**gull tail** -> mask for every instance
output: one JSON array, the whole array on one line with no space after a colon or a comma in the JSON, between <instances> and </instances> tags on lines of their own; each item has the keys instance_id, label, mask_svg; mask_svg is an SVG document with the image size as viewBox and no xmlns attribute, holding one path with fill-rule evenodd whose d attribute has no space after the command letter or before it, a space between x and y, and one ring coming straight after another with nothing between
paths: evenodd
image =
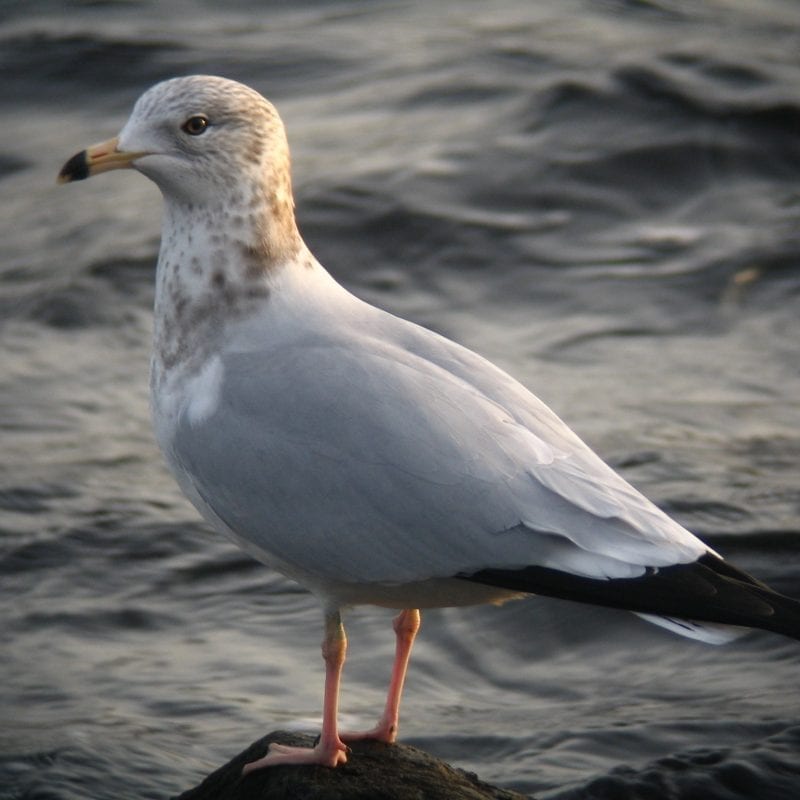
<instances>
[{"instance_id":1,"label":"gull tail","mask_svg":"<svg viewBox=\"0 0 800 800\"><path fill-rule=\"evenodd\" d=\"M539 566L532 566L517 570L487 569L459 578L508 589L632 611L653 622L683 635L715 643L725 642L737 634L724 626L762 629L800 640L800 601L777 593L761 582L709 551L695 562L659 568L648 568L644 576L628 579L594 579Z\"/></svg>"}]
</instances>

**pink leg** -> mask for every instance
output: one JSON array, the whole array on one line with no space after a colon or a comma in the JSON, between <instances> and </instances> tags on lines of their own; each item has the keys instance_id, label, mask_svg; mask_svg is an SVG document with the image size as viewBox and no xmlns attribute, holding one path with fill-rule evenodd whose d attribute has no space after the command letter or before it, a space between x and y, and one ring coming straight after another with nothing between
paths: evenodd
<instances>
[{"instance_id":1,"label":"pink leg","mask_svg":"<svg viewBox=\"0 0 800 800\"><path fill-rule=\"evenodd\" d=\"M396 653L384 712L378 724L371 730L364 732L342 732L343 741L353 741L369 739L390 743L396 740L399 724L399 707L412 646L420 625L420 613L418 609L405 609L395 618L393 625L396 636Z\"/></svg>"},{"instance_id":2,"label":"pink leg","mask_svg":"<svg viewBox=\"0 0 800 800\"><path fill-rule=\"evenodd\" d=\"M268 753L263 757L244 766L243 774L265 767L282 764L317 764L332 767L347 760L346 752L348 748L339 737L337 720L339 691L341 675L346 653L347 642L339 611L326 614L325 636L322 646L322 651L326 666L322 729L319 741L314 748L293 747L274 743L270 745Z\"/></svg>"}]
</instances>

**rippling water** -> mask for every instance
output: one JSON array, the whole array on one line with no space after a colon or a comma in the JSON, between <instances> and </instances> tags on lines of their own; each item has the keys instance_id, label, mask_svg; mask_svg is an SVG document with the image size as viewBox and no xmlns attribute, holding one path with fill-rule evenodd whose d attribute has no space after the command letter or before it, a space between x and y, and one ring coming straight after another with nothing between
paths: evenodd
<instances>
[{"instance_id":1,"label":"rippling water","mask_svg":"<svg viewBox=\"0 0 800 800\"><path fill-rule=\"evenodd\" d=\"M800 9L793 0L402 2L257 3L53 2L0 3L2 220L2 475L0 530L0 798L165 797L186 788L260 735L279 726L317 727L321 705L320 616L314 599L207 531L167 475L150 434L146 391L153 267L158 244L160 203L156 189L140 176L119 173L56 191L54 174L72 152L117 133L138 94L158 79L194 72L219 73L254 85L277 104L290 130L300 226L320 260L356 294L476 348L526 382L636 485L725 554L781 591L800 596L800 425L798 221L800 217ZM549 798L631 797L792 798L800 796L799 644L758 632L722 649L680 640L624 614L540 599L505 606L427 613L407 684L402 737L502 785ZM351 647L342 698L345 723L365 725L380 709L393 646L388 612L366 608L349 616Z\"/></svg>"}]
</instances>

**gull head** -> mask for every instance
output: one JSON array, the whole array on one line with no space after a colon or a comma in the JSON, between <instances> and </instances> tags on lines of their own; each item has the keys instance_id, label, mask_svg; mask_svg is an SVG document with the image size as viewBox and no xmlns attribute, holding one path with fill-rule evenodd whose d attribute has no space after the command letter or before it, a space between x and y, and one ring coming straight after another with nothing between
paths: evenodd
<instances>
[{"instance_id":1,"label":"gull head","mask_svg":"<svg viewBox=\"0 0 800 800\"><path fill-rule=\"evenodd\" d=\"M168 201L201 206L214 203L235 193L269 194L273 204L282 199L291 204L288 145L283 124L274 106L253 89L234 81L214 76L197 75L167 80L152 87L138 99L128 120L117 137L80 151L63 166L58 178L59 183L81 180L102 172L124 168L134 168L155 182Z\"/></svg>"},{"instance_id":2,"label":"gull head","mask_svg":"<svg viewBox=\"0 0 800 800\"><path fill-rule=\"evenodd\" d=\"M290 257L301 245L295 222L288 146L284 126L274 106L253 89L232 80L214 76L196 75L167 80L152 87L140 97L118 136L77 153L63 167L58 177L59 184L80 180L111 170L133 168L156 183L165 198L168 218L181 228L186 223L203 226L227 221L240 231L239 237L247 257L273 263Z\"/></svg>"},{"instance_id":3,"label":"gull head","mask_svg":"<svg viewBox=\"0 0 800 800\"><path fill-rule=\"evenodd\" d=\"M75 154L62 168L58 182L67 183L115 169L136 169L158 185L166 202L156 277L154 355L156 379L178 365L198 365L221 343L229 326L264 311L276 277L299 263L314 264L296 228L291 186L289 152L283 124L275 108L254 89L224 78L201 75L171 79L155 85L140 97L118 136Z\"/></svg>"}]
</instances>

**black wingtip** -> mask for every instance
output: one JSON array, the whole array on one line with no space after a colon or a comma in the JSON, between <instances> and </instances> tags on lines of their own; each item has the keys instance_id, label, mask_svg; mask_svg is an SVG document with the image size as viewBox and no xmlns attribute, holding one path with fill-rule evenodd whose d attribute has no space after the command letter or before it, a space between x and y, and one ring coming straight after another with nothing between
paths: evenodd
<instances>
[{"instance_id":1,"label":"black wingtip","mask_svg":"<svg viewBox=\"0 0 800 800\"><path fill-rule=\"evenodd\" d=\"M645 613L698 621L763 629L800 640L800 601L778 594L756 579L713 554L707 553L695 562L649 570L639 578L597 580L538 566L515 570L487 569L460 578L513 590Z\"/></svg>"},{"instance_id":2,"label":"black wingtip","mask_svg":"<svg viewBox=\"0 0 800 800\"><path fill-rule=\"evenodd\" d=\"M76 181L83 180L89 177L89 168L86 151L83 150L70 158L64 165L58 175L57 182L60 184Z\"/></svg>"}]
</instances>

